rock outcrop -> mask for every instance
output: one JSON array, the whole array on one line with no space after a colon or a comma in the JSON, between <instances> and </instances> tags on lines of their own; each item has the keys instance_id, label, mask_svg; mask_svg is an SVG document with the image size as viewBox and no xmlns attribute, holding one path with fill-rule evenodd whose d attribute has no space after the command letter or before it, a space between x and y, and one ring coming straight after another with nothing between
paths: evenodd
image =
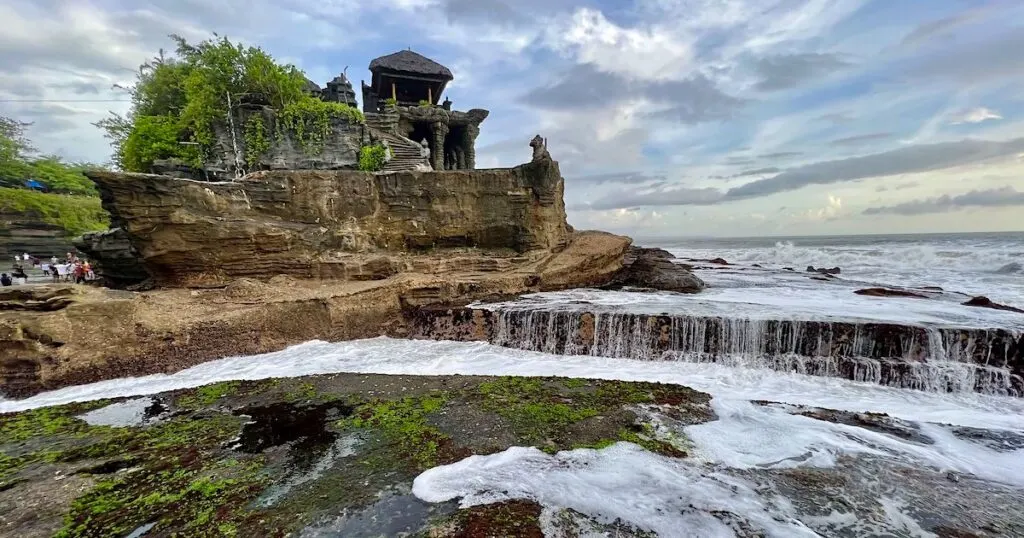
<instances>
[{"instance_id":1,"label":"rock outcrop","mask_svg":"<svg viewBox=\"0 0 1024 538\"><path fill-rule=\"evenodd\" d=\"M528 255L468 249L459 252L449 249L415 255L404 253L377 253L382 266L409 268L386 279L367 281L314 280L277 276L268 280L238 279L218 290L161 289L145 292L131 292L81 286L33 286L27 296L11 297L0 311L0 395L19 396L59 387L117 377L171 372L225 356L269 352L314 339L337 341L386 335L401 337L410 335L408 311L426 305L463 305L475 300L507 297L523 293L607 283L622 267L622 257L630 242L628 238L600 232L576 232L560 252L534 251Z\"/></svg>"},{"instance_id":2,"label":"rock outcrop","mask_svg":"<svg viewBox=\"0 0 1024 538\"><path fill-rule=\"evenodd\" d=\"M279 124L278 114L269 107L248 105L240 107L234 119L234 134L230 123L224 122L214 123L215 143L205 166L211 177L222 179L233 179L238 168L245 171L260 170L352 170L357 169L360 148L366 140L365 125L346 116L330 117L328 121L328 135L313 149L301 141L293 130ZM251 140L261 139L266 144L264 148L247 148L247 138ZM258 134L246 136L247 129Z\"/></svg>"},{"instance_id":3,"label":"rock outcrop","mask_svg":"<svg viewBox=\"0 0 1024 538\"><path fill-rule=\"evenodd\" d=\"M631 247L624 258L624 268L612 282L611 287L618 288L627 287L686 293L697 293L703 290L705 286L704 282L690 271L686 266L672 262L674 256L665 250L636 247Z\"/></svg>"},{"instance_id":4,"label":"rock outcrop","mask_svg":"<svg viewBox=\"0 0 1024 538\"><path fill-rule=\"evenodd\" d=\"M141 283L149 279L149 274L141 263L138 253L131 243L126 232L120 228L113 228L103 232L88 233L75 240L74 244L88 259L93 260L94 272L102 278L105 285L115 288L124 288Z\"/></svg>"},{"instance_id":5,"label":"rock outcrop","mask_svg":"<svg viewBox=\"0 0 1024 538\"><path fill-rule=\"evenodd\" d=\"M0 207L0 263L6 273L9 268L14 255L27 253L42 258L47 258L51 256L62 256L72 248L71 241L62 227L44 222L39 216L31 212L14 211Z\"/></svg>"},{"instance_id":6,"label":"rock outcrop","mask_svg":"<svg viewBox=\"0 0 1024 538\"><path fill-rule=\"evenodd\" d=\"M268 278L279 273L299 278L362 280L384 278L404 271L418 271L416 255L436 249L452 249L452 259L459 258L458 250L469 248L524 255L562 249L569 238L562 196L564 186L556 161L544 160L506 169L463 171L404 172L377 174L354 171L268 171L251 174L236 182L203 182L152 175L105 172L88 173L100 189L104 206L126 233L148 272L158 284L170 286L223 285L238 277Z\"/></svg>"},{"instance_id":7,"label":"rock outcrop","mask_svg":"<svg viewBox=\"0 0 1024 538\"><path fill-rule=\"evenodd\" d=\"M1024 309L997 303L986 297L982 296L977 296L961 304L967 306L980 307L1019 313L1024 313Z\"/></svg>"}]
</instances>

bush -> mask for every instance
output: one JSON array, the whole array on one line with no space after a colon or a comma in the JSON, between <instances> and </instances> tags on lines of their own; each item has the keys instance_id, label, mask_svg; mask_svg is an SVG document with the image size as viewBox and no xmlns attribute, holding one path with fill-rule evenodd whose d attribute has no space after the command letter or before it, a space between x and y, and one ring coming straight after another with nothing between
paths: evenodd
<instances>
[{"instance_id":1,"label":"bush","mask_svg":"<svg viewBox=\"0 0 1024 538\"><path fill-rule=\"evenodd\" d=\"M373 172L382 170L385 163L387 150L382 144L375 144L374 145L364 146L360 149L359 162L359 170Z\"/></svg>"},{"instance_id":2,"label":"bush","mask_svg":"<svg viewBox=\"0 0 1024 538\"><path fill-rule=\"evenodd\" d=\"M42 193L24 189L0 188L0 212L14 212L35 214L46 223L61 227L70 238L86 232L106 230L109 226L109 215L102 209L99 197Z\"/></svg>"}]
</instances>

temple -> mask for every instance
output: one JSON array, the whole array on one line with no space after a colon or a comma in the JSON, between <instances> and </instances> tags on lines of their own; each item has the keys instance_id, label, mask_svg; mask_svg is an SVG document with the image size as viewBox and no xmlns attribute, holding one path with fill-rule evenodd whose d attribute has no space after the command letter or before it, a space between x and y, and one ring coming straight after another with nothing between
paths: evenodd
<instances>
[{"instance_id":1,"label":"temple","mask_svg":"<svg viewBox=\"0 0 1024 538\"><path fill-rule=\"evenodd\" d=\"M362 82L362 107L371 139L386 143L393 152L394 159L385 166L385 171L390 171L428 167L437 170L475 169L475 142L480 132L479 127L490 113L485 109L473 109L466 111L452 110L452 102L446 98L441 102L446 86L455 78L450 70L437 62L410 50L404 50L372 60L369 65L371 76L370 83ZM324 100L356 106L356 95L346 74L342 72L321 89L316 83L307 80L306 91Z\"/></svg>"}]
</instances>

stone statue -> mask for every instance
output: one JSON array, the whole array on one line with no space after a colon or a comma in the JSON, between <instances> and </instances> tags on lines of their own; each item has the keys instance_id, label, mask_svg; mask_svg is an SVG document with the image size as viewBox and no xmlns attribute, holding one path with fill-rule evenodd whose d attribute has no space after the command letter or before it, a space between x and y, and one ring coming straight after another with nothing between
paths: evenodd
<instances>
[{"instance_id":1,"label":"stone statue","mask_svg":"<svg viewBox=\"0 0 1024 538\"><path fill-rule=\"evenodd\" d=\"M421 142L421 147L420 154L422 158L429 160L430 156L430 150L428 141L425 137Z\"/></svg>"},{"instance_id":2,"label":"stone statue","mask_svg":"<svg viewBox=\"0 0 1024 538\"><path fill-rule=\"evenodd\" d=\"M550 159L551 157L547 149L547 144L546 139L543 138L538 134L531 140L530 145L533 149L533 153L532 160L535 161L546 159Z\"/></svg>"}]
</instances>

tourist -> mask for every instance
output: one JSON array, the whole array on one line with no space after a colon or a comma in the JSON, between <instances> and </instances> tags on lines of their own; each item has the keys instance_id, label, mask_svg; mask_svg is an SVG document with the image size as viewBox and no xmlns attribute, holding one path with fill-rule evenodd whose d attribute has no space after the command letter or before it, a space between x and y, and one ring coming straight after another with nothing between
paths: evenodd
<instances>
[{"instance_id":1,"label":"tourist","mask_svg":"<svg viewBox=\"0 0 1024 538\"><path fill-rule=\"evenodd\" d=\"M57 270L55 274L55 281L66 280L68 279L70 264L66 263L56 265Z\"/></svg>"},{"instance_id":2,"label":"tourist","mask_svg":"<svg viewBox=\"0 0 1024 538\"><path fill-rule=\"evenodd\" d=\"M0 285L4 286L5 287L11 286L13 282L11 277L6 274L7 273L4 273L0 274Z\"/></svg>"},{"instance_id":3,"label":"tourist","mask_svg":"<svg viewBox=\"0 0 1024 538\"><path fill-rule=\"evenodd\" d=\"M74 264L73 272L74 280L74 284L81 284L85 282L85 272L84 267L82 263L79 262Z\"/></svg>"},{"instance_id":4,"label":"tourist","mask_svg":"<svg viewBox=\"0 0 1024 538\"><path fill-rule=\"evenodd\" d=\"M56 256L52 256L50 262L51 260L51 266L54 266L58 264L59 260L60 259Z\"/></svg>"},{"instance_id":5,"label":"tourist","mask_svg":"<svg viewBox=\"0 0 1024 538\"><path fill-rule=\"evenodd\" d=\"M49 276L50 274L51 264L47 262L42 262L40 266L40 268L43 274L43 276Z\"/></svg>"},{"instance_id":6,"label":"tourist","mask_svg":"<svg viewBox=\"0 0 1024 538\"><path fill-rule=\"evenodd\" d=\"M83 260L83 267L85 274L86 279L90 281L95 279L95 274L93 270L92 266L87 260Z\"/></svg>"},{"instance_id":7,"label":"tourist","mask_svg":"<svg viewBox=\"0 0 1024 538\"><path fill-rule=\"evenodd\" d=\"M21 267L16 267L11 276L18 281L19 284L27 284L28 280L28 276Z\"/></svg>"}]
</instances>

